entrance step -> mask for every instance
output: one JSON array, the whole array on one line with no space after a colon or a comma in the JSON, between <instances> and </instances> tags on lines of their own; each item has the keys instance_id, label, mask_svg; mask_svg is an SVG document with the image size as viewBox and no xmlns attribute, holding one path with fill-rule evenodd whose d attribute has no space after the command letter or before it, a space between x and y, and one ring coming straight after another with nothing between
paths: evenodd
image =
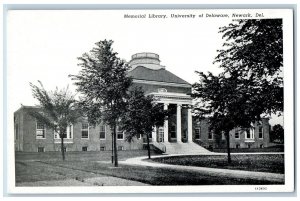
<instances>
[{"instance_id":1,"label":"entrance step","mask_svg":"<svg viewBox=\"0 0 300 201\"><path fill-rule=\"evenodd\" d=\"M164 142L165 149L165 153L168 154L193 154L208 153L212 153L203 147L193 142L189 142L185 143L180 142L172 143L168 142Z\"/></svg>"}]
</instances>

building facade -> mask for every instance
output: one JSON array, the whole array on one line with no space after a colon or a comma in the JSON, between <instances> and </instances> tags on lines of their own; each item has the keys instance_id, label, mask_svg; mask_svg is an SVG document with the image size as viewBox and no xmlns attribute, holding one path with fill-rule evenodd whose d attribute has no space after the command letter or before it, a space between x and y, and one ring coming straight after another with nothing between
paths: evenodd
<instances>
[{"instance_id":1,"label":"building facade","mask_svg":"<svg viewBox=\"0 0 300 201\"><path fill-rule=\"evenodd\" d=\"M33 152L60 151L61 147L60 146L61 140L58 134L54 132L54 130L41 123L27 113L27 108L31 106L23 106L14 113L15 141L15 151ZM101 124L94 127L89 125L86 118L80 118L75 125L70 125L67 129L67 135L64 139L65 151L100 151L111 150L112 144L111 131L108 125ZM143 139L135 139L134 143L129 143L125 141L125 133L117 128L117 147L119 150L142 149L143 145Z\"/></svg>"},{"instance_id":2,"label":"building facade","mask_svg":"<svg viewBox=\"0 0 300 201\"><path fill-rule=\"evenodd\" d=\"M194 153L207 152L207 148L221 148L226 146L225 138L214 134L210 130L207 120L199 121L193 121L192 114L192 99L190 95L191 91L191 84L173 74L160 64L159 55L152 53L138 53L133 55L129 63L131 69L128 75L133 78L133 86L142 87L146 95L153 95L158 104L162 104L165 110L170 109L172 113L162 127L153 128L152 135L150 139L152 146L166 153ZM60 151L60 138L53 130L40 123L26 112L26 108L31 106L23 106L14 113L15 151L35 152L54 151ZM66 151L98 151L111 150L112 146L111 130L108 125L101 124L94 127L90 126L86 118L80 118L76 124L69 126L67 137L64 141ZM268 120L266 118L261 122L256 124L248 132L241 129L234 129L231 133L230 141L232 148L267 147L269 142L269 127ZM145 139L139 137L130 143L125 141L125 133L117 128L117 146L119 150L144 149L146 143Z\"/></svg>"},{"instance_id":3,"label":"building facade","mask_svg":"<svg viewBox=\"0 0 300 201\"><path fill-rule=\"evenodd\" d=\"M266 117L259 122L256 122L250 129L236 128L230 131L229 136L230 144L230 148L262 148L267 147L271 145L269 136L270 130L269 120ZM203 120L201 121L195 121L193 125L193 140L198 144L204 147L209 149L220 148L227 148L227 143L224 134L217 135L210 129L209 125L208 120Z\"/></svg>"}]
</instances>

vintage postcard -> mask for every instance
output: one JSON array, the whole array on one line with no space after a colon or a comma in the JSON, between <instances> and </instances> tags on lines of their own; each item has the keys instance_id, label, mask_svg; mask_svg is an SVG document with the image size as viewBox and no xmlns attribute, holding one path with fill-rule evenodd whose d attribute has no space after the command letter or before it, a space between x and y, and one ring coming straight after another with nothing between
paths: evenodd
<instances>
[{"instance_id":1,"label":"vintage postcard","mask_svg":"<svg viewBox=\"0 0 300 201\"><path fill-rule=\"evenodd\" d=\"M294 88L293 9L202 9L198 8L138 9L109 9L89 10L6 10L6 54L7 124L6 183L9 194L49 194L154 193L294 192L294 107L293 96Z\"/></svg>"}]
</instances>

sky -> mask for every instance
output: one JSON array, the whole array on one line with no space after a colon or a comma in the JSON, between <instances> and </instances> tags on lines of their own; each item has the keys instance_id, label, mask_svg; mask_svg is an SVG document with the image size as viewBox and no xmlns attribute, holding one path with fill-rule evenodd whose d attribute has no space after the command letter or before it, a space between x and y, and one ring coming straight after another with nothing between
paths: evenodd
<instances>
[{"instance_id":1,"label":"sky","mask_svg":"<svg viewBox=\"0 0 300 201\"><path fill-rule=\"evenodd\" d=\"M202 14L222 14L227 12L219 10L131 10L107 11L103 10L97 11L45 10L41 11L35 10L28 11L20 10L8 11L7 22L7 85L8 111L13 113L22 105L34 105L39 103L32 96L29 81L37 85L37 79L41 81L47 90L54 90L56 86L60 88L68 86L75 92L75 87L68 75L80 72L78 57L92 49L95 43L101 40L110 39L114 41L113 47L120 58L130 61L131 55L140 52L152 52L160 55L161 65L165 65L167 70L182 78L191 84L199 80L194 71L210 72L217 74L222 71L213 61L217 54L217 49L221 49L223 43L222 34L218 33L220 27L225 26L232 22L232 18L216 18L196 17ZM157 18L124 18L124 14L137 15L151 14L160 15L168 15L167 19ZM171 14L196 14L194 19L186 19L170 18ZM271 118L271 124L282 123L283 118ZM242 12L240 9L235 12Z\"/></svg>"}]
</instances>

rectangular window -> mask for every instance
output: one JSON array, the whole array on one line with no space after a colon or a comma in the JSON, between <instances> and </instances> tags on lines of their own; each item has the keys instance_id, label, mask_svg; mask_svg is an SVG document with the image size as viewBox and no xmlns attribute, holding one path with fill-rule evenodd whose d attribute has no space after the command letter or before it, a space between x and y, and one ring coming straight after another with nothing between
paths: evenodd
<instances>
[{"instance_id":1,"label":"rectangular window","mask_svg":"<svg viewBox=\"0 0 300 201\"><path fill-rule=\"evenodd\" d=\"M118 125L117 127L117 139L120 140L124 139L124 134L122 130L121 131Z\"/></svg>"},{"instance_id":2,"label":"rectangular window","mask_svg":"<svg viewBox=\"0 0 300 201\"><path fill-rule=\"evenodd\" d=\"M106 147L104 146L100 146L100 151L105 151L106 149Z\"/></svg>"},{"instance_id":3,"label":"rectangular window","mask_svg":"<svg viewBox=\"0 0 300 201\"><path fill-rule=\"evenodd\" d=\"M246 134L246 138L249 139L251 138L250 131L248 129L246 133L248 134Z\"/></svg>"},{"instance_id":4,"label":"rectangular window","mask_svg":"<svg viewBox=\"0 0 300 201\"><path fill-rule=\"evenodd\" d=\"M201 127L197 127L196 129L195 127L195 139L200 139L201 137Z\"/></svg>"},{"instance_id":5,"label":"rectangular window","mask_svg":"<svg viewBox=\"0 0 300 201\"><path fill-rule=\"evenodd\" d=\"M118 146L117 149L120 150L124 150L124 147L122 146Z\"/></svg>"},{"instance_id":6,"label":"rectangular window","mask_svg":"<svg viewBox=\"0 0 300 201\"><path fill-rule=\"evenodd\" d=\"M239 129L235 129L235 139L239 139L240 137Z\"/></svg>"},{"instance_id":7,"label":"rectangular window","mask_svg":"<svg viewBox=\"0 0 300 201\"><path fill-rule=\"evenodd\" d=\"M208 135L208 139L211 140L213 139L213 131L211 130L209 130Z\"/></svg>"},{"instance_id":8,"label":"rectangular window","mask_svg":"<svg viewBox=\"0 0 300 201\"><path fill-rule=\"evenodd\" d=\"M106 137L106 127L107 126L103 125L101 126L100 127L100 139L105 139Z\"/></svg>"},{"instance_id":9,"label":"rectangular window","mask_svg":"<svg viewBox=\"0 0 300 201\"><path fill-rule=\"evenodd\" d=\"M65 139L72 139L73 137L73 125L72 124L68 126L67 129L65 137ZM60 137L58 133L54 131L54 139L60 139Z\"/></svg>"},{"instance_id":10,"label":"rectangular window","mask_svg":"<svg viewBox=\"0 0 300 201\"><path fill-rule=\"evenodd\" d=\"M263 127L261 125L259 128L259 138L262 139L263 139Z\"/></svg>"},{"instance_id":11,"label":"rectangular window","mask_svg":"<svg viewBox=\"0 0 300 201\"><path fill-rule=\"evenodd\" d=\"M60 138L59 134L55 131L54 132L54 139L60 139Z\"/></svg>"},{"instance_id":12,"label":"rectangular window","mask_svg":"<svg viewBox=\"0 0 300 201\"><path fill-rule=\"evenodd\" d=\"M221 132L222 138L221 136L222 140L226 140L225 133L224 131Z\"/></svg>"},{"instance_id":13,"label":"rectangular window","mask_svg":"<svg viewBox=\"0 0 300 201\"><path fill-rule=\"evenodd\" d=\"M36 126L36 138L39 139L45 139L45 131L46 133L45 125L41 122L37 121Z\"/></svg>"},{"instance_id":14,"label":"rectangular window","mask_svg":"<svg viewBox=\"0 0 300 201\"><path fill-rule=\"evenodd\" d=\"M86 139L89 138L89 127L88 123L82 123L81 134L82 132L82 138Z\"/></svg>"},{"instance_id":15,"label":"rectangular window","mask_svg":"<svg viewBox=\"0 0 300 201\"><path fill-rule=\"evenodd\" d=\"M44 152L44 150L45 152L44 147L38 147L38 152Z\"/></svg>"},{"instance_id":16,"label":"rectangular window","mask_svg":"<svg viewBox=\"0 0 300 201\"><path fill-rule=\"evenodd\" d=\"M68 126L67 129L67 137L68 139L72 139L73 137L73 125L72 124Z\"/></svg>"},{"instance_id":17,"label":"rectangular window","mask_svg":"<svg viewBox=\"0 0 300 201\"><path fill-rule=\"evenodd\" d=\"M245 139L254 139L254 129L252 128L248 129L247 129L245 133Z\"/></svg>"},{"instance_id":18,"label":"rectangular window","mask_svg":"<svg viewBox=\"0 0 300 201\"><path fill-rule=\"evenodd\" d=\"M83 146L85 147L82 147L82 151L87 151L88 147L87 146Z\"/></svg>"}]
</instances>

